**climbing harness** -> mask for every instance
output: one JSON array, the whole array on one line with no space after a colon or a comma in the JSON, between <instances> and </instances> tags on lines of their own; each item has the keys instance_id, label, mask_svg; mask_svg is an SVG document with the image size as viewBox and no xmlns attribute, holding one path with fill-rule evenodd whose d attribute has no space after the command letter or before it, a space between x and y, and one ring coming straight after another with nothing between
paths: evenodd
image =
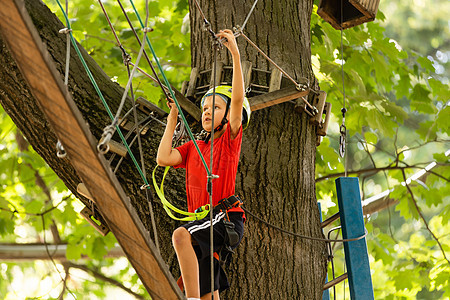
<instances>
[{"instance_id":1,"label":"climbing harness","mask_svg":"<svg viewBox=\"0 0 450 300\"><path fill-rule=\"evenodd\" d=\"M237 208L242 206L243 202L238 196L233 195L229 197L220 200L218 204L212 209L214 213L224 212L225 216L223 220L227 233L226 242L227 247L234 247L239 243L239 237L238 233L234 230L236 226L230 220L228 215L228 211L233 208Z\"/></svg>"},{"instance_id":2,"label":"climbing harness","mask_svg":"<svg viewBox=\"0 0 450 300\"><path fill-rule=\"evenodd\" d=\"M235 253L233 249L239 244L240 238L238 233L236 232L234 223L229 220L228 211L233 208L241 207L243 203L241 199L235 195L230 196L230 197L220 200L218 204L213 208L213 212L217 214L217 213L224 212L225 216L221 221L223 224L226 232L224 245L220 249L215 257L222 265L229 266L232 261L232 255Z\"/></svg>"}]
</instances>

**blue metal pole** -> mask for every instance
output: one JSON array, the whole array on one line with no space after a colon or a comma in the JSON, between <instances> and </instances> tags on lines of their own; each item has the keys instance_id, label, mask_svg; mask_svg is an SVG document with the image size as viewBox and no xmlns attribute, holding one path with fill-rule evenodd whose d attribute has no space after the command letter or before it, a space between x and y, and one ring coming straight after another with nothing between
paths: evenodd
<instances>
[{"instance_id":1,"label":"blue metal pole","mask_svg":"<svg viewBox=\"0 0 450 300\"><path fill-rule=\"evenodd\" d=\"M341 222L343 238L348 239L356 238L365 234L365 230L358 178L352 177L341 177L336 180L336 186ZM351 300L370 300L374 299L373 289L370 270L367 248L366 239L364 238L356 241L344 242L344 248Z\"/></svg>"}]
</instances>

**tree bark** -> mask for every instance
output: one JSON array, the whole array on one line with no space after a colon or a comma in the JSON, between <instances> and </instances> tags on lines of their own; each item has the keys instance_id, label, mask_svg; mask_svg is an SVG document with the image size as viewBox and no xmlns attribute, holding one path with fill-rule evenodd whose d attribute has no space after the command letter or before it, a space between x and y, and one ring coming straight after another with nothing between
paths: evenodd
<instances>
[{"instance_id":1,"label":"tree bark","mask_svg":"<svg viewBox=\"0 0 450 300\"><path fill-rule=\"evenodd\" d=\"M322 237L315 194L314 170L315 148L315 127L309 124L308 116L295 110L295 103L285 103L258 111L252 115L250 127L244 132L241 158L236 185L237 193L242 196L246 208L270 222L291 231L316 237ZM246 232L229 271L232 287L222 298L231 299L321 299L326 267L326 252L325 243L294 238L272 229L247 215ZM273 1L260 0L245 29L246 35L292 76L298 80L303 76L315 83L310 60L310 30L309 25L313 2L307 0L295 1L291 0ZM68 158L60 159L56 156L56 137L32 95L0 35L0 102L31 145L40 154L74 194L87 204L87 200L77 193L76 186L80 181ZM99 139L105 126L111 122L72 48L70 66L69 90L95 137ZM38 0L26 0L28 10L62 77L64 73L66 38L57 31L65 26ZM200 4L212 25L214 31L242 23L251 6L246 2L201 0ZM139 188L143 183L128 157L116 174L146 227L151 231L148 203L144 193ZM211 39L207 32L201 30L203 21L191 2L191 30L192 66L203 70L210 69L212 65ZM154 204L162 254L174 275L178 276L178 267L171 244L171 233L179 224L168 218L159 204ZM124 90L112 81L83 50L84 56L113 113L117 108ZM154 122L143 139L146 168L151 171L154 166L157 147L164 128ZM172 171L167 180L166 196L178 206L185 206L185 189L182 171ZM238 42L243 60L251 61L257 69L271 70L271 65L240 37ZM267 76L255 75L252 83L267 84ZM224 49L218 59L226 65L231 65L228 55ZM136 145L132 149L139 158ZM117 163L117 158L112 161L113 168ZM127 102L126 111L132 106Z\"/></svg>"}]
</instances>

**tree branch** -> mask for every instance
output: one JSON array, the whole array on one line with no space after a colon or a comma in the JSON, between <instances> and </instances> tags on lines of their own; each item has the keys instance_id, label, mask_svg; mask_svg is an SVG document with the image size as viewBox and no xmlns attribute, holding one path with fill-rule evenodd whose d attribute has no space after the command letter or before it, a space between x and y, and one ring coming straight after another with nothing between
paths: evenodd
<instances>
[{"instance_id":1,"label":"tree branch","mask_svg":"<svg viewBox=\"0 0 450 300\"><path fill-rule=\"evenodd\" d=\"M359 175L371 172L375 172L394 170L416 169L424 169L424 168L417 166L420 164L415 164L417 165L407 166L389 166L359 170L355 171L349 171L347 172L348 174ZM316 183L332 178L340 177L345 175L344 171L339 173L335 173L326 175L322 177L316 178ZM449 181L450 180L442 177L443 176L436 175L447 181ZM446 166L450 164L441 164ZM431 171L426 171L429 172Z\"/></svg>"},{"instance_id":2,"label":"tree branch","mask_svg":"<svg viewBox=\"0 0 450 300\"><path fill-rule=\"evenodd\" d=\"M410 195L416 209L420 217L424 223L427 229L437 243L443 255L444 259L446 259L449 265L450 265L450 261L446 256L445 252L438 238L437 238L429 227L428 223L423 215L423 214L419 207L412 191L409 185L406 181L407 180L406 175L404 170L402 168L402 173L405 184L406 187Z\"/></svg>"},{"instance_id":3,"label":"tree branch","mask_svg":"<svg viewBox=\"0 0 450 300\"><path fill-rule=\"evenodd\" d=\"M126 287L121 283L113 278L107 277L99 272L95 270L91 269L87 266L85 265L77 264L70 262L68 262L68 267L72 268L76 268L84 271L90 274L96 278L111 284L123 290L132 295L138 299L146 300L145 299L142 295L136 293L130 289Z\"/></svg>"}]
</instances>

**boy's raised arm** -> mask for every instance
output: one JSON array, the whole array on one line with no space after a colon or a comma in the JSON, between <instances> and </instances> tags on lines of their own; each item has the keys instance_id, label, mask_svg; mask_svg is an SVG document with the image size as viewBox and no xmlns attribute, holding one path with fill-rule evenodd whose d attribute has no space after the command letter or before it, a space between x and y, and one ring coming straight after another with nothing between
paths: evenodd
<instances>
[{"instance_id":1,"label":"boy's raised arm","mask_svg":"<svg viewBox=\"0 0 450 300\"><path fill-rule=\"evenodd\" d=\"M231 138L233 139L238 133L240 127L242 123L242 115L244 96L245 96L244 89L244 83L242 70L239 50L237 46L237 43L232 31L227 29L221 31L216 35L221 38L226 38L228 42L224 42L224 44L228 49L232 57L233 63L232 91L230 110L229 124L231 132Z\"/></svg>"},{"instance_id":2,"label":"boy's raised arm","mask_svg":"<svg viewBox=\"0 0 450 300\"><path fill-rule=\"evenodd\" d=\"M172 148L172 142L173 134L176 128L177 120L178 110L174 102L170 102L169 106L171 110L167 119L167 124L162 138L158 149L157 156L156 160L158 165L163 166L172 166L180 164L182 161L182 157L178 150Z\"/></svg>"}]
</instances>

